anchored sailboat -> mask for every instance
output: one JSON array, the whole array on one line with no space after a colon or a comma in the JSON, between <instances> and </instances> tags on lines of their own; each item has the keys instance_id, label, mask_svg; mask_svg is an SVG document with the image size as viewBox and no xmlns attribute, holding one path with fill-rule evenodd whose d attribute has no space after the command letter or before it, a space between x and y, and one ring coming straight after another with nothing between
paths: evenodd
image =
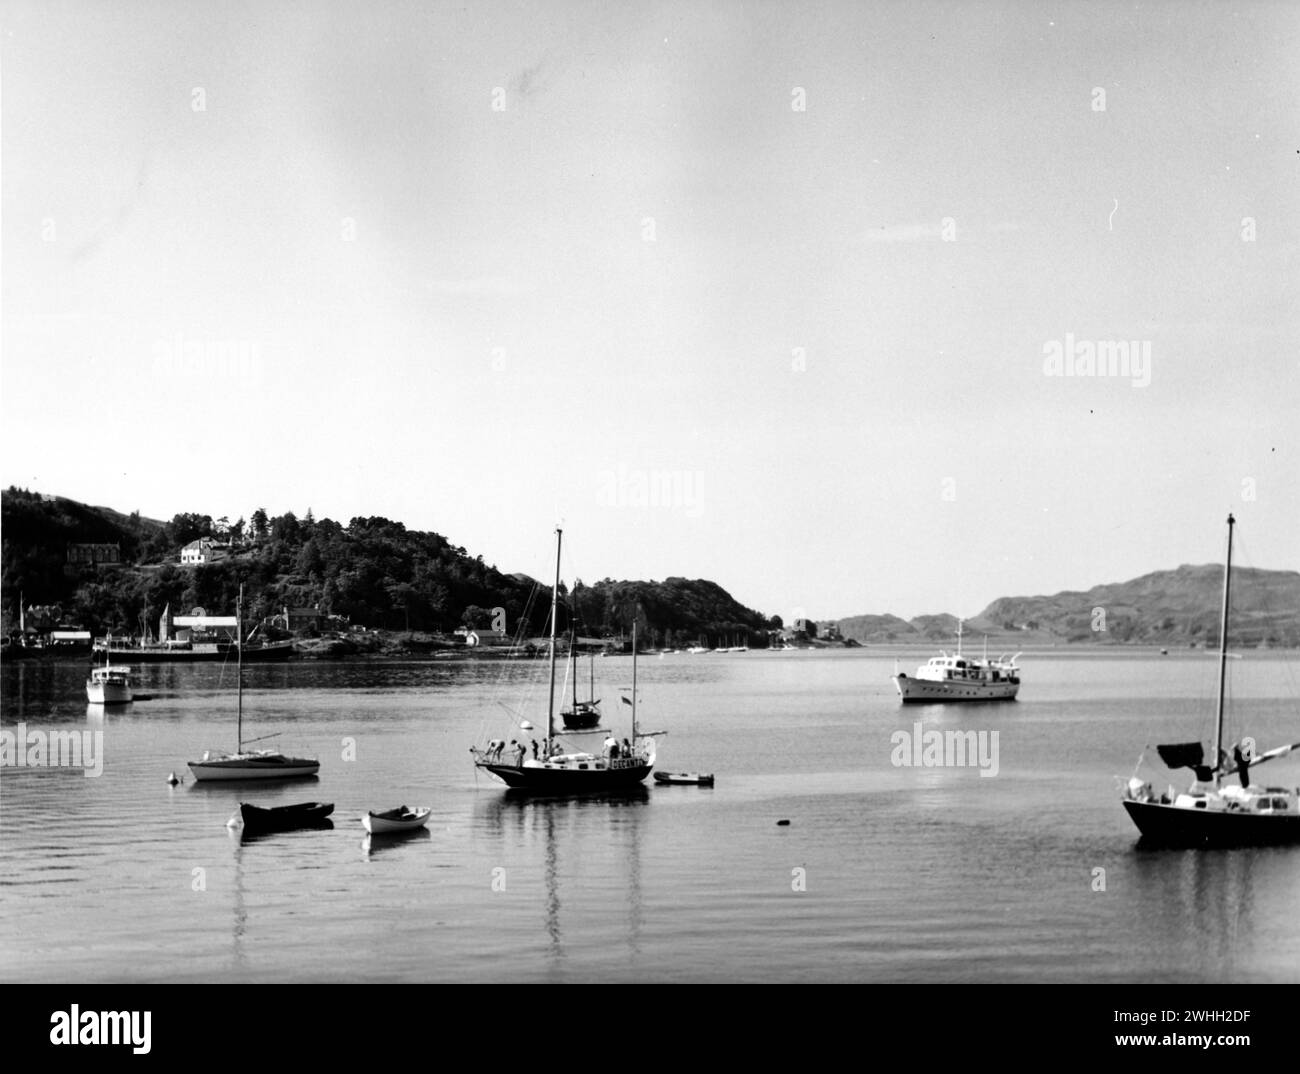
<instances>
[{"instance_id":1,"label":"anchored sailboat","mask_svg":"<svg viewBox=\"0 0 1300 1074\"><path fill-rule=\"evenodd\" d=\"M577 635L576 628L571 630L570 643L570 677L573 682L573 698L571 707L560 714L565 728L571 730L583 730L597 728L601 718L600 703L594 692L594 654L589 653L590 673L589 698L585 700L578 700L577 669Z\"/></svg>"},{"instance_id":2,"label":"anchored sailboat","mask_svg":"<svg viewBox=\"0 0 1300 1074\"><path fill-rule=\"evenodd\" d=\"M201 761L188 763L196 781L268 779L278 779L316 775L320 767L319 760L291 757L274 750L245 750L242 735L242 607L243 589L241 584L237 607L237 712L237 750L233 754L217 750L205 751Z\"/></svg>"},{"instance_id":3,"label":"anchored sailboat","mask_svg":"<svg viewBox=\"0 0 1300 1074\"><path fill-rule=\"evenodd\" d=\"M510 787L545 793L576 793L630 788L642 783L652 771L655 761L655 735L664 732L640 732L637 727L637 649L635 624L633 630L633 682L630 699L624 696L623 703L631 705L632 735L620 744L616 738L607 737L601 754L566 747L555 727L556 629L562 531L556 528L557 548L555 578L552 594L549 646L550 678L546 732L531 758L522 742L516 742L514 752L503 757L504 743L499 741L484 748L470 747L476 768L497 777ZM564 734L563 738L610 733L595 727ZM523 723L520 727L531 731L531 724Z\"/></svg>"},{"instance_id":4,"label":"anchored sailboat","mask_svg":"<svg viewBox=\"0 0 1300 1074\"><path fill-rule=\"evenodd\" d=\"M1300 747L1300 741L1254 755L1251 739L1236 743L1231 758L1222 747L1231 570L1233 515L1227 516L1228 538L1224 577L1220 636L1220 661L1213 758L1207 759L1201 741L1156 746L1161 759L1169 768L1190 767L1196 777L1187 792L1156 795L1150 784L1135 776L1129 780L1121 801L1145 840L1166 845L1265 845L1300 842L1300 812L1297 808L1300 795L1294 788L1253 785L1248 777L1250 768L1285 755ZM1237 783L1223 781L1236 774Z\"/></svg>"}]
</instances>

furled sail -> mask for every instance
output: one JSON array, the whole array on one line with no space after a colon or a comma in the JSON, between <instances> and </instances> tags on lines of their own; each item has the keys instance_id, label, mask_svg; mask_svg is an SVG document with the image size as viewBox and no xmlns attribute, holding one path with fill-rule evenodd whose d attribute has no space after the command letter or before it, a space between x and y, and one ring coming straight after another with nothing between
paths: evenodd
<instances>
[{"instance_id":1,"label":"furled sail","mask_svg":"<svg viewBox=\"0 0 1300 1074\"><path fill-rule=\"evenodd\" d=\"M1174 768L1185 767L1194 768L1204 764L1204 748L1202 743L1198 741L1189 743L1156 745L1159 755L1167 767Z\"/></svg>"},{"instance_id":2,"label":"furled sail","mask_svg":"<svg viewBox=\"0 0 1300 1074\"><path fill-rule=\"evenodd\" d=\"M1199 742L1157 745L1158 754L1167 767L1172 768L1186 767L1194 770L1197 781L1208 782L1213 778L1213 767L1205 763L1203 743Z\"/></svg>"}]
</instances>

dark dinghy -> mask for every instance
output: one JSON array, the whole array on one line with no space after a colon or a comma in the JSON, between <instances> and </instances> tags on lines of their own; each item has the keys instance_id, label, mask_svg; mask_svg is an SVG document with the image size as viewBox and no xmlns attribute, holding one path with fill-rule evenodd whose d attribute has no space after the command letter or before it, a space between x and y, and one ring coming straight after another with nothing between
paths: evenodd
<instances>
[{"instance_id":1,"label":"dark dinghy","mask_svg":"<svg viewBox=\"0 0 1300 1074\"><path fill-rule=\"evenodd\" d=\"M307 802L278 807L266 808L246 803L239 804L245 831L280 831L333 825L328 819L334 808L334 803Z\"/></svg>"}]
</instances>

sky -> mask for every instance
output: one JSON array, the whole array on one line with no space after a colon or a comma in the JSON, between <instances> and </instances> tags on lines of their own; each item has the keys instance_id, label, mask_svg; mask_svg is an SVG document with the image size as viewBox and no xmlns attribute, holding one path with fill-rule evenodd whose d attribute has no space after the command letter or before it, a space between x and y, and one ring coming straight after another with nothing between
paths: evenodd
<instances>
[{"instance_id":1,"label":"sky","mask_svg":"<svg viewBox=\"0 0 1300 1074\"><path fill-rule=\"evenodd\" d=\"M1230 509L1250 566L1300 569L1300 6L1290 3L603 3L5 2L0 25L0 482L167 520L177 513L384 516L443 535L504 570L550 577L555 525L564 525L566 578L713 578L744 604L785 618L979 611L994 598L1081 589L1187 563L1219 562Z\"/></svg>"}]
</instances>

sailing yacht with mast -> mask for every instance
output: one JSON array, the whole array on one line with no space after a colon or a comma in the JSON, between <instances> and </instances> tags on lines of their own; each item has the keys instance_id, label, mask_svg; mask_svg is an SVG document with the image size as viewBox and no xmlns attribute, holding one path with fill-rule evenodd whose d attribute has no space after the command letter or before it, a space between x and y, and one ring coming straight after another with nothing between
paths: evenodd
<instances>
[{"instance_id":1,"label":"sailing yacht with mast","mask_svg":"<svg viewBox=\"0 0 1300 1074\"><path fill-rule=\"evenodd\" d=\"M577 694L577 640L576 629L572 629L570 639L570 677L573 683L573 698L571 707L560 714L565 728L571 730L583 730L597 728L601 718L600 703L594 693L594 654L589 654L590 672L590 691L588 700L579 700Z\"/></svg>"},{"instance_id":2,"label":"sailing yacht with mast","mask_svg":"<svg viewBox=\"0 0 1300 1074\"><path fill-rule=\"evenodd\" d=\"M317 775L320 766L318 760L292 757L275 750L245 750L242 735L242 611L243 588L241 584L237 603L236 626L238 637L237 648L237 750L233 754L217 750L205 751L201 760L188 764L197 781L226 781L260 779L279 779Z\"/></svg>"},{"instance_id":3,"label":"sailing yacht with mast","mask_svg":"<svg viewBox=\"0 0 1300 1074\"><path fill-rule=\"evenodd\" d=\"M1145 840L1164 845L1195 846L1269 845L1300 842L1300 792L1292 788L1251 784L1249 768L1286 755L1300 746L1300 741L1255 755L1249 739L1235 744L1231 758L1222 747L1233 528L1235 521L1231 514L1227 518L1228 534L1221 617L1218 691L1213 758L1207 763L1202 742L1157 745L1157 752L1169 768L1190 767L1196 777L1187 792L1156 795L1150 784L1135 776L1129 780L1121 802ZM1237 783L1223 781L1235 774Z\"/></svg>"},{"instance_id":4,"label":"sailing yacht with mast","mask_svg":"<svg viewBox=\"0 0 1300 1074\"><path fill-rule=\"evenodd\" d=\"M627 789L642 783L652 771L656 759L655 736L664 732L641 732L637 726L637 647L635 623L633 629L633 679L630 698L622 698L623 703L631 705L632 733L628 749L609 736L601 754L566 747L555 727L556 629L562 531L556 528L557 548L555 578L552 594L549 646L550 681L546 731L538 756L530 758L521 742L514 754L501 758L501 744L486 749L470 746L476 768L496 777L512 788L545 793L573 793ZM611 735L607 730L593 728L563 733L564 738L595 734ZM520 728L531 731L531 724L524 722Z\"/></svg>"}]
</instances>

